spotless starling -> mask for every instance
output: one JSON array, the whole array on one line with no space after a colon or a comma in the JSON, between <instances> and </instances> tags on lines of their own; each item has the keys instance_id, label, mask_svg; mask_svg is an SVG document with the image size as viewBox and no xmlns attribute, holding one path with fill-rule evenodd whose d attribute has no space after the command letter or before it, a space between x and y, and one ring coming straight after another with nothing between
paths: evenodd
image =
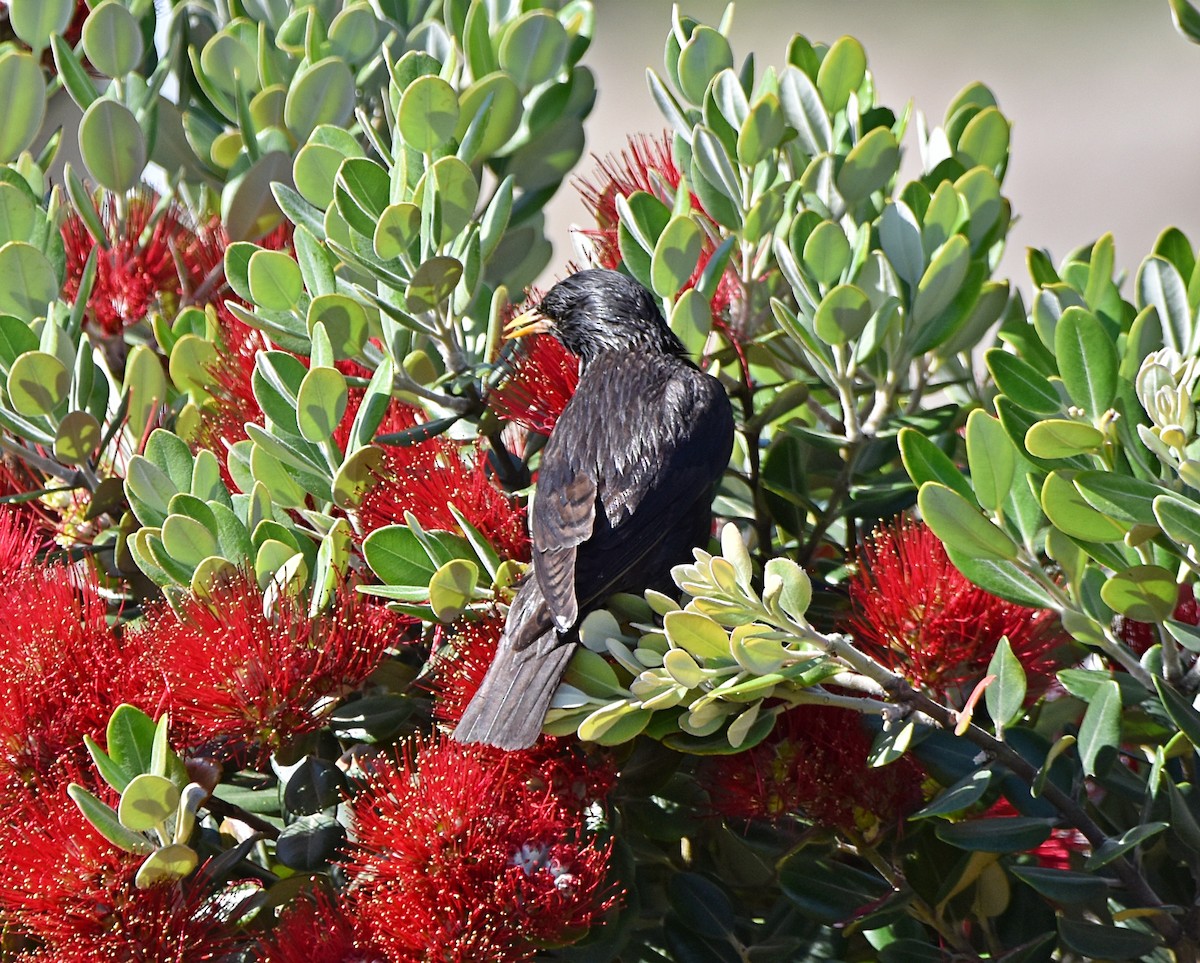
<instances>
[{"instance_id":1,"label":"spotless starling","mask_svg":"<svg viewBox=\"0 0 1200 963\"><path fill-rule=\"evenodd\" d=\"M453 734L458 741L487 743L506 749L521 749L536 742L553 695L577 645L579 621L615 593L670 588L670 568L692 560L692 549L705 543L711 532L711 500L731 452L734 427L731 405L719 381L696 368L665 321L649 291L632 279L614 271L594 269L579 272L554 285L536 309L511 322L508 337L548 331L580 359L580 382L542 451L531 514L532 572L516 592L494 661Z\"/></svg>"}]
</instances>

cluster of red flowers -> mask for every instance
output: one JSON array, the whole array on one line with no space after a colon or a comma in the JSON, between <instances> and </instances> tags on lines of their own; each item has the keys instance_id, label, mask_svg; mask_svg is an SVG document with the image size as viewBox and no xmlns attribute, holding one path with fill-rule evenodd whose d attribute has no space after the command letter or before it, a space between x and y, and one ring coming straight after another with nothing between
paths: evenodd
<instances>
[{"instance_id":1,"label":"cluster of red flowers","mask_svg":"<svg viewBox=\"0 0 1200 963\"><path fill-rule=\"evenodd\" d=\"M96 275L87 304L87 322L96 333L112 337L146 318L153 310L162 309L171 314L185 296L211 284L210 278L221 271L224 235L217 220L203 226L193 225L187 212L175 201L162 202L152 190L145 189L126 198L105 195L95 211L103 230L103 237L94 237L79 212L72 212L61 225L68 267L62 293L65 300L75 301L86 262L93 249L97 249Z\"/></svg>"},{"instance_id":2,"label":"cluster of red flowers","mask_svg":"<svg viewBox=\"0 0 1200 963\"><path fill-rule=\"evenodd\" d=\"M1025 671L1031 696L1040 695L1052 681L1071 642L1054 613L1026 608L993 595L969 582L952 564L941 542L924 523L902 518L895 523L879 528L862 546L857 574L848 585L853 612L848 626L861 648L888 668L939 697L959 705L982 678L1001 638L1005 636Z\"/></svg>"},{"instance_id":3,"label":"cluster of red flowers","mask_svg":"<svg viewBox=\"0 0 1200 963\"><path fill-rule=\"evenodd\" d=\"M535 769L523 755L436 739L413 744L398 763L379 766L354 804L356 846L346 864L354 910L374 945L395 961L441 960L480 963L511 963L532 958L537 949L575 941L619 899L607 880L608 847L586 834L580 798L553 790L557 779Z\"/></svg>"},{"instance_id":4,"label":"cluster of red flowers","mask_svg":"<svg viewBox=\"0 0 1200 963\"><path fill-rule=\"evenodd\" d=\"M784 712L768 738L748 751L714 758L706 767L704 783L709 787L712 810L730 820L764 819L776 822L797 815L810 823L846 830L871 831L876 827L894 826L922 804L923 770L909 755L885 767L871 767L867 759L873 740L858 712L837 707L801 705Z\"/></svg>"},{"instance_id":5,"label":"cluster of red flowers","mask_svg":"<svg viewBox=\"0 0 1200 963\"><path fill-rule=\"evenodd\" d=\"M211 600L189 595L173 609L161 606L148 613L143 627L129 638L163 680L166 701L180 743L222 755L247 753L250 763L262 762L269 754L323 725L319 712L324 703L358 687L378 665L388 647L397 645L409 620L368 599L348 584L342 586L326 614L311 619L304 605L284 595L272 606L264 604L264 593L249 577L216 589Z\"/></svg>"}]
</instances>

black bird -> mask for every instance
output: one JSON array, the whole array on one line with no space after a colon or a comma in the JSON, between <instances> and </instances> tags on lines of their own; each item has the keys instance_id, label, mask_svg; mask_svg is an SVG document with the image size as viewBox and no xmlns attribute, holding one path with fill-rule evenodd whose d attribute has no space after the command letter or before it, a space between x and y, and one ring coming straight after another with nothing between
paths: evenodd
<instances>
[{"instance_id":1,"label":"black bird","mask_svg":"<svg viewBox=\"0 0 1200 963\"><path fill-rule=\"evenodd\" d=\"M510 608L495 660L453 734L457 740L517 749L532 745L540 734L548 706L578 642L579 621L615 593L670 588L670 568L692 560L691 551L710 537L712 495L731 454L734 426L731 405L721 384L689 362L682 344L669 328L649 291L632 279L613 271L594 269L579 272L554 285L537 308L509 324L509 338L537 331L551 333L580 359L580 382L542 452L531 518L533 573L522 583Z\"/></svg>"}]
</instances>

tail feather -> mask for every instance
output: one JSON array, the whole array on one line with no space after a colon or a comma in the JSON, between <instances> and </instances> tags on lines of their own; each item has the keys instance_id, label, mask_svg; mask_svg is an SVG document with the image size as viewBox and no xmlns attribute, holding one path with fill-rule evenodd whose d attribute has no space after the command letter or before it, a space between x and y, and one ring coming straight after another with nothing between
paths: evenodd
<instances>
[{"instance_id":1,"label":"tail feather","mask_svg":"<svg viewBox=\"0 0 1200 963\"><path fill-rule=\"evenodd\" d=\"M507 750L523 749L532 745L539 737L550 703L576 647L576 642L563 642L554 629L550 629L528 646L518 650L505 634L492 664L453 733L454 740L466 743L485 743Z\"/></svg>"}]
</instances>

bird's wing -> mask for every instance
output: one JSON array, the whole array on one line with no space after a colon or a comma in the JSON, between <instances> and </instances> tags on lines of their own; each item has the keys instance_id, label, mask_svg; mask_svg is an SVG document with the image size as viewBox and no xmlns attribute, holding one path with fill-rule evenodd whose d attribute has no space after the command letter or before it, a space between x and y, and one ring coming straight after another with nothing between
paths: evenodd
<instances>
[{"instance_id":1,"label":"bird's wing","mask_svg":"<svg viewBox=\"0 0 1200 963\"><path fill-rule=\"evenodd\" d=\"M665 370L637 363L640 359L613 359L611 368L593 366L560 420L543 454L532 516L534 570L548 607L561 631L569 628L590 605L616 591L644 588L648 580L665 577L670 565L686 559L691 547L701 541L710 519L708 505L713 484L728 461L734 428L727 398L718 382L689 367Z\"/></svg>"},{"instance_id":2,"label":"bird's wing","mask_svg":"<svg viewBox=\"0 0 1200 963\"><path fill-rule=\"evenodd\" d=\"M591 535L596 513L597 484L594 471L587 470L575 456L586 454L574 446L569 458L556 458L552 454L543 460L539 469L539 489L535 499L532 524L534 546L534 573L555 624L560 631L566 631L578 620L579 600L576 595L575 574L577 547Z\"/></svg>"}]
</instances>

